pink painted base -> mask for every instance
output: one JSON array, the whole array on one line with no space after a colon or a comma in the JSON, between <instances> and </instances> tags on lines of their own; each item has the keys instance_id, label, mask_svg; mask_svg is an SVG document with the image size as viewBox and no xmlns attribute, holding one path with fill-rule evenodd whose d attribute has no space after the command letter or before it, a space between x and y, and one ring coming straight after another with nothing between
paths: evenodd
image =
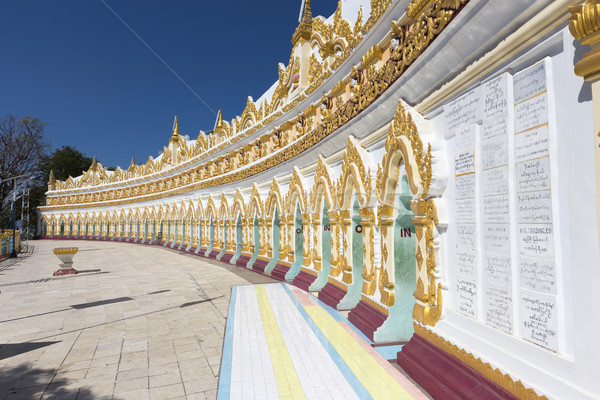
<instances>
[{"instance_id":1,"label":"pink painted base","mask_svg":"<svg viewBox=\"0 0 600 400\"><path fill-rule=\"evenodd\" d=\"M444 400L477 400L484 399L507 400L514 400L518 398L453 356L434 345L415 333L410 340L397 355L397 362L413 379L435 399Z\"/></svg>"},{"instance_id":2,"label":"pink painted base","mask_svg":"<svg viewBox=\"0 0 600 400\"><path fill-rule=\"evenodd\" d=\"M337 309L337 306L341 300L347 293L347 292L328 282L322 290L318 293L318 299L333 308Z\"/></svg>"},{"instance_id":3,"label":"pink painted base","mask_svg":"<svg viewBox=\"0 0 600 400\"><path fill-rule=\"evenodd\" d=\"M244 268L246 268L246 266L250 259L248 256L240 255L241 256L237 259L235 264L239 267Z\"/></svg>"},{"instance_id":4,"label":"pink painted base","mask_svg":"<svg viewBox=\"0 0 600 400\"><path fill-rule=\"evenodd\" d=\"M285 276L288 271L289 271L290 267L288 266L283 265L279 264L276 264L274 268L271 272L271 277L278 280L283 281L285 281Z\"/></svg>"},{"instance_id":5,"label":"pink painted base","mask_svg":"<svg viewBox=\"0 0 600 400\"><path fill-rule=\"evenodd\" d=\"M361 300L354 309L351 310L348 316L348 320L353 324L370 339L373 341L374 333L383 323L387 319L387 315L378 310L371 305Z\"/></svg>"},{"instance_id":6,"label":"pink painted base","mask_svg":"<svg viewBox=\"0 0 600 400\"><path fill-rule=\"evenodd\" d=\"M306 291L309 291L309 288L311 284L315 281L317 277L301 270L294 280L293 280L292 284Z\"/></svg>"},{"instance_id":7,"label":"pink painted base","mask_svg":"<svg viewBox=\"0 0 600 400\"><path fill-rule=\"evenodd\" d=\"M220 261L224 262L229 263L229 262L233 256L233 254L225 253L222 257Z\"/></svg>"},{"instance_id":8,"label":"pink painted base","mask_svg":"<svg viewBox=\"0 0 600 400\"><path fill-rule=\"evenodd\" d=\"M269 262L261 259L256 259L252 267L252 270L262 274L264 274L264 271L268 263Z\"/></svg>"},{"instance_id":9,"label":"pink painted base","mask_svg":"<svg viewBox=\"0 0 600 400\"><path fill-rule=\"evenodd\" d=\"M78 274L78 271L74 269L70 268L61 268L59 269L53 273L53 276L58 276L74 274Z\"/></svg>"}]
</instances>

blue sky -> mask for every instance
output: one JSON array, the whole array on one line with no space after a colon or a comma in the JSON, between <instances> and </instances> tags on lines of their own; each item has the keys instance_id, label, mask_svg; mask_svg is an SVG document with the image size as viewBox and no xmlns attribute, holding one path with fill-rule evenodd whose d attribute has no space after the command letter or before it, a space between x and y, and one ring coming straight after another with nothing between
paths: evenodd
<instances>
[{"instance_id":1,"label":"blue sky","mask_svg":"<svg viewBox=\"0 0 600 400\"><path fill-rule=\"evenodd\" d=\"M181 131L195 140L200 130L211 130L216 116L207 108L98 0L0 0L0 42L2 57L0 64L0 114L31 115L48 122L46 135L54 149L68 144L91 156L96 155L104 165L127 167L134 156L138 164L146 161L149 155L156 157L170 137L174 114L178 115ZM277 78L277 62L287 63L291 50L291 38L297 24L301 0L232 1L154 0L105 0L183 79L196 92L215 110L222 109L225 118L229 120L243 111L248 94L256 100ZM338 0L315 0L312 5L313 15L331 15L335 10Z\"/></svg>"}]
</instances>

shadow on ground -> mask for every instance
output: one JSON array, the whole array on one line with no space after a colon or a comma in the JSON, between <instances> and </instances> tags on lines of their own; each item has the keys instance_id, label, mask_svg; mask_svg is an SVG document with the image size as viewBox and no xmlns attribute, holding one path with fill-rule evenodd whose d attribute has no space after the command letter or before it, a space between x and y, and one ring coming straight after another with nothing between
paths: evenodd
<instances>
[{"instance_id":1,"label":"shadow on ground","mask_svg":"<svg viewBox=\"0 0 600 400\"><path fill-rule=\"evenodd\" d=\"M0 399L5 400L30 399L67 400L81 400L118 399L112 395L104 396L100 396L88 388L84 387L78 387L75 381L67 378L61 378L59 373L52 369L32 368L31 363L25 363L20 365L0 368Z\"/></svg>"}]
</instances>

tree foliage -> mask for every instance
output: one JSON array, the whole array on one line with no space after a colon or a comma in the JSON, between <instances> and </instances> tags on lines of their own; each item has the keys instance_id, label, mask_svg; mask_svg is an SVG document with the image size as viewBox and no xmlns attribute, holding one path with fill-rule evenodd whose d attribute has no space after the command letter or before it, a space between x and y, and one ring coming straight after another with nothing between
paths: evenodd
<instances>
[{"instance_id":1,"label":"tree foliage","mask_svg":"<svg viewBox=\"0 0 600 400\"><path fill-rule=\"evenodd\" d=\"M25 174L32 176L39 170L40 162L48 154L49 146L44 137L44 131L46 124L38 118L33 118L28 116L22 117L17 117L11 114L0 118L0 210L5 209L9 202L7 198L13 188L13 182L6 180L12 177Z\"/></svg>"},{"instance_id":2,"label":"tree foliage","mask_svg":"<svg viewBox=\"0 0 600 400\"><path fill-rule=\"evenodd\" d=\"M8 196L12 197L13 183L5 180L11 177L25 174L36 177L25 185L30 189L30 232L35 232L37 220L36 208L44 203L50 171L53 170L56 179L65 180L70 176L75 177L79 176L91 166L93 159L71 146L64 146L49 154L49 146L44 137L44 129L46 124L37 118L27 117L20 118L10 114L0 118L0 228L7 228L11 227L10 216L10 200ZM21 210L21 200L18 200L15 207L16 219L20 220ZM24 181L20 179L18 185Z\"/></svg>"},{"instance_id":3,"label":"tree foliage","mask_svg":"<svg viewBox=\"0 0 600 400\"><path fill-rule=\"evenodd\" d=\"M83 172L88 170L91 165L93 160L89 156L85 155L75 148L70 146L64 146L56 150L48 157L42 158L40 169L46 182L48 182L50 170L53 170L55 178L62 181L66 180L69 176L74 177L80 176Z\"/></svg>"}]
</instances>

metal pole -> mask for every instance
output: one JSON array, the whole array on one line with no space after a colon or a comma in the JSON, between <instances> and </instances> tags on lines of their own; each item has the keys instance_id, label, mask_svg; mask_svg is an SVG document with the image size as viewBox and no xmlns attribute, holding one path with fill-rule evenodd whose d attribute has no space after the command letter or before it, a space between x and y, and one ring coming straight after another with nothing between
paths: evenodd
<instances>
[{"instance_id":1,"label":"metal pole","mask_svg":"<svg viewBox=\"0 0 600 400\"><path fill-rule=\"evenodd\" d=\"M13 236L12 251L10 256L11 258L15 258L17 257L17 253L15 249L16 233L15 218L17 217L15 216L16 210L16 187L17 179L15 178L14 180L13 195L11 215L12 222Z\"/></svg>"}]
</instances>

